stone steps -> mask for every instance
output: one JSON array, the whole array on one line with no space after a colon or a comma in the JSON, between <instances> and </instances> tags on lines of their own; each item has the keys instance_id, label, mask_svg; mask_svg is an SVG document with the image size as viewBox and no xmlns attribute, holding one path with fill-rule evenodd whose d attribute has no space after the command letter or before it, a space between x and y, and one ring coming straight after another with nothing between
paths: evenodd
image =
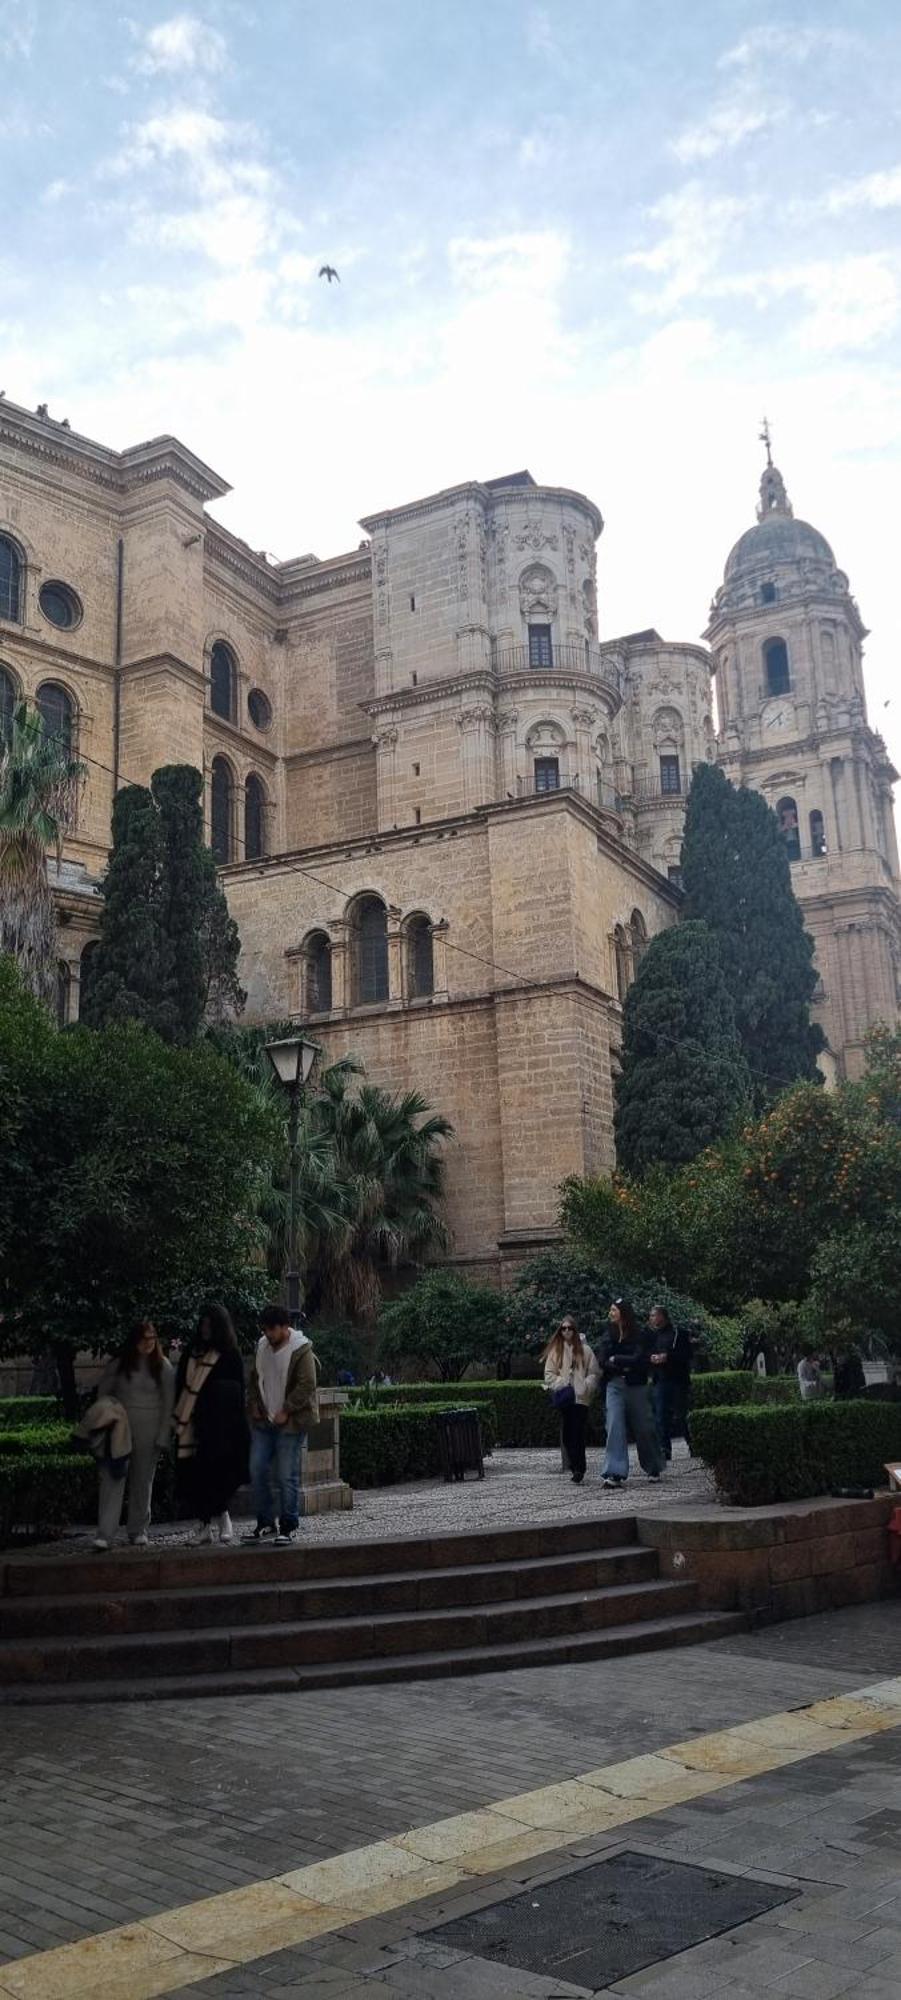
<instances>
[{"instance_id":1,"label":"stone steps","mask_svg":"<svg viewBox=\"0 0 901 2000\"><path fill-rule=\"evenodd\" d=\"M741 1628L742 1615L698 1610L695 1583L660 1576L658 1553L639 1544L633 1519L615 1519L404 1541L270 1549L153 1549L92 1557L39 1555L9 1560L0 1574L0 1701L57 1701L256 1691L473 1672L689 1643Z\"/></svg>"}]
</instances>

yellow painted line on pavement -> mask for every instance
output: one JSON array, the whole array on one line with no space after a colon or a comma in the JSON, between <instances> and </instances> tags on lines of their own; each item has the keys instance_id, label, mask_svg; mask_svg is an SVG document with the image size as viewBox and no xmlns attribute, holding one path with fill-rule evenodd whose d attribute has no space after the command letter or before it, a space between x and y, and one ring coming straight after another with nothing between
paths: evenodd
<instances>
[{"instance_id":1,"label":"yellow painted line on pavement","mask_svg":"<svg viewBox=\"0 0 901 2000\"><path fill-rule=\"evenodd\" d=\"M901 1727L901 1678L875 1683L854 1692L703 1735L421 1827L354 1851L0 1966L0 1993L21 2000L73 2000L90 1993L94 2000L142 2000L179 1991L217 1974L450 1890L469 1880L554 1852L573 1840L623 1827L677 1805L887 1729Z\"/></svg>"}]
</instances>

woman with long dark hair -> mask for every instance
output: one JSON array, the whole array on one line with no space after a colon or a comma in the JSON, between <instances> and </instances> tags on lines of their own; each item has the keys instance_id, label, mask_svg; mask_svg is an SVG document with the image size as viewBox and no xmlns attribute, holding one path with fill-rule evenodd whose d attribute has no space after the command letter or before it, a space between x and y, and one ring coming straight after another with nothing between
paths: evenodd
<instances>
[{"instance_id":1,"label":"woman with long dark hair","mask_svg":"<svg viewBox=\"0 0 901 2000\"><path fill-rule=\"evenodd\" d=\"M168 1447L172 1417L175 1378L173 1369L164 1356L155 1325L149 1319L135 1322L117 1356L109 1363L98 1384L97 1397L112 1397L124 1407L131 1433L131 1450L126 1478L116 1476L103 1460L99 1465L100 1480L98 1529L94 1547L102 1552L113 1544L119 1527L126 1484L128 1493L127 1530L131 1544L141 1546L148 1544L153 1484L158 1459Z\"/></svg>"},{"instance_id":2,"label":"woman with long dark hair","mask_svg":"<svg viewBox=\"0 0 901 2000\"><path fill-rule=\"evenodd\" d=\"M249 1433L245 1409L244 1371L231 1318L222 1304L212 1303L202 1309L192 1343L180 1357L176 1381L175 1428L177 1443L179 1504L185 1515L200 1520L196 1540L206 1544L214 1540L214 1524L220 1543L229 1544L235 1540L229 1506L235 1491L248 1477Z\"/></svg>"},{"instance_id":3,"label":"woman with long dark hair","mask_svg":"<svg viewBox=\"0 0 901 2000\"><path fill-rule=\"evenodd\" d=\"M541 1355L544 1366L544 1384L560 1417L562 1443L570 1466L573 1483L581 1484L586 1471L586 1442L588 1409L595 1396L599 1379L598 1363L593 1351L581 1337L571 1316L566 1315L560 1323Z\"/></svg>"},{"instance_id":4,"label":"woman with long dark hair","mask_svg":"<svg viewBox=\"0 0 901 2000\"><path fill-rule=\"evenodd\" d=\"M610 1330L604 1337L598 1357L605 1384L607 1440L602 1472L603 1486L613 1488L624 1485L629 1473L628 1441L630 1428L636 1444L640 1465L648 1477L655 1481L660 1477L662 1458L650 1401L649 1382L651 1338L642 1331L630 1302L621 1296L612 1302L609 1312Z\"/></svg>"}]
</instances>

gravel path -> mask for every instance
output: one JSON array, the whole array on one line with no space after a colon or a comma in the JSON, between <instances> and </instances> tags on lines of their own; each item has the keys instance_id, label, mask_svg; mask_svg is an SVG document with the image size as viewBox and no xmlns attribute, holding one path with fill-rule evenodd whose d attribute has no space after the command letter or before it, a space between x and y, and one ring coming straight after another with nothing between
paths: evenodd
<instances>
[{"instance_id":1,"label":"gravel path","mask_svg":"<svg viewBox=\"0 0 901 2000\"><path fill-rule=\"evenodd\" d=\"M464 1484L447 1485L433 1479L355 1493L353 1510L306 1517L299 1533L303 1543L332 1543L420 1536L542 1524L558 1519L572 1520L717 1506L708 1470L676 1441L673 1462L658 1483L650 1482L638 1469L634 1449L631 1454L633 1473L625 1487L607 1492L600 1484L600 1450L591 1451L585 1484L577 1488L561 1469L557 1450L499 1450L486 1460L484 1481L468 1476ZM154 1528L152 1535L154 1546L178 1547L192 1542L192 1527L177 1523ZM94 1530L78 1529L47 1547L47 1553L81 1552ZM253 1524L235 1513L237 1534Z\"/></svg>"}]
</instances>

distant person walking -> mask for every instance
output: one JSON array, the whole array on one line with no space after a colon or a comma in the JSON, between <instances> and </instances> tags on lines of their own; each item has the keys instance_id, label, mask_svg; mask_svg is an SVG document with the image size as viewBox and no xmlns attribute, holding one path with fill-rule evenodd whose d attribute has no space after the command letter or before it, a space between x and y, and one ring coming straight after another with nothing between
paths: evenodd
<instances>
[{"instance_id":1,"label":"distant person walking","mask_svg":"<svg viewBox=\"0 0 901 2000\"><path fill-rule=\"evenodd\" d=\"M812 1352L806 1352L797 1365L797 1376L801 1400L806 1402L820 1398L824 1387L818 1357Z\"/></svg>"},{"instance_id":2,"label":"distant person walking","mask_svg":"<svg viewBox=\"0 0 901 2000\"><path fill-rule=\"evenodd\" d=\"M544 1384L560 1417L562 1444L569 1462L573 1483L581 1484L585 1476L588 1410L597 1392L600 1376L597 1359L591 1347L582 1339L571 1317L565 1317L540 1356L544 1363Z\"/></svg>"},{"instance_id":3,"label":"distant person walking","mask_svg":"<svg viewBox=\"0 0 901 2000\"><path fill-rule=\"evenodd\" d=\"M867 1388L865 1371L860 1355L855 1347L833 1358L833 1392L836 1400L845 1400L864 1396Z\"/></svg>"},{"instance_id":4,"label":"distant person walking","mask_svg":"<svg viewBox=\"0 0 901 2000\"><path fill-rule=\"evenodd\" d=\"M248 1540L286 1546L295 1541L300 1515L301 1460L307 1430L318 1420L316 1364L310 1339L298 1328L292 1327L288 1308L271 1304L261 1314L262 1333L249 1375L247 1406L251 1429L251 1477L257 1524Z\"/></svg>"},{"instance_id":5,"label":"distant person walking","mask_svg":"<svg viewBox=\"0 0 901 2000\"><path fill-rule=\"evenodd\" d=\"M609 1313L610 1328L601 1341L598 1358L605 1385L607 1440L601 1477L606 1488L620 1487L627 1480L629 1472L628 1440L630 1428L635 1441L640 1464L649 1479L656 1481L660 1478L662 1459L649 1394L650 1338L640 1327L631 1304L623 1297L612 1302Z\"/></svg>"},{"instance_id":6,"label":"distant person walking","mask_svg":"<svg viewBox=\"0 0 901 2000\"><path fill-rule=\"evenodd\" d=\"M201 1544L211 1543L217 1535L222 1544L233 1543L234 1532L229 1509L234 1493L248 1478L249 1436L245 1405L244 1370L232 1321L224 1306L214 1303L203 1308L191 1346L180 1355L176 1383L175 1423L180 1502L186 1518L196 1517L199 1525L195 1538Z\"/></svg>"},{"instance_id":7,"label":"distant person walking","mask_svg":"<svg viewBox=\"0 0 901 2000\"><path fill-rule=\"evenodd\" d=\"M97 1398L112 1398L125 1412L131 1436L131 1449L126 1476L117 1476L102 1459L99 1465L99 1499L98 1530L93 1547L101 1552L114 1544L120 1523L125 1489L129 1493L126 1518L129 1541L136 1546L147 1546L151 1514L152 1492L157 1463L169 1446L175 1382L174 1370L163 1354L155 1325L147 1319L134 1324L120 1351L103 1372L97 1390Z\"/></svg>"},{"instance_id":8,"label":"distant person walking","mask_svg":"<svg viewBox=\"0 0 901 2000\"><path fill-rule=\"evenodd\" d=\"M681 1431L690 1453L689 1407L691 1394L691 1338L687 1329L675 1326L664 1306L654 1306L649 1314L652 1378L652 1396L660 1447L667 1462L672 1460L672 1439L675 1431Z\"/></svg>"}]
</instances>

